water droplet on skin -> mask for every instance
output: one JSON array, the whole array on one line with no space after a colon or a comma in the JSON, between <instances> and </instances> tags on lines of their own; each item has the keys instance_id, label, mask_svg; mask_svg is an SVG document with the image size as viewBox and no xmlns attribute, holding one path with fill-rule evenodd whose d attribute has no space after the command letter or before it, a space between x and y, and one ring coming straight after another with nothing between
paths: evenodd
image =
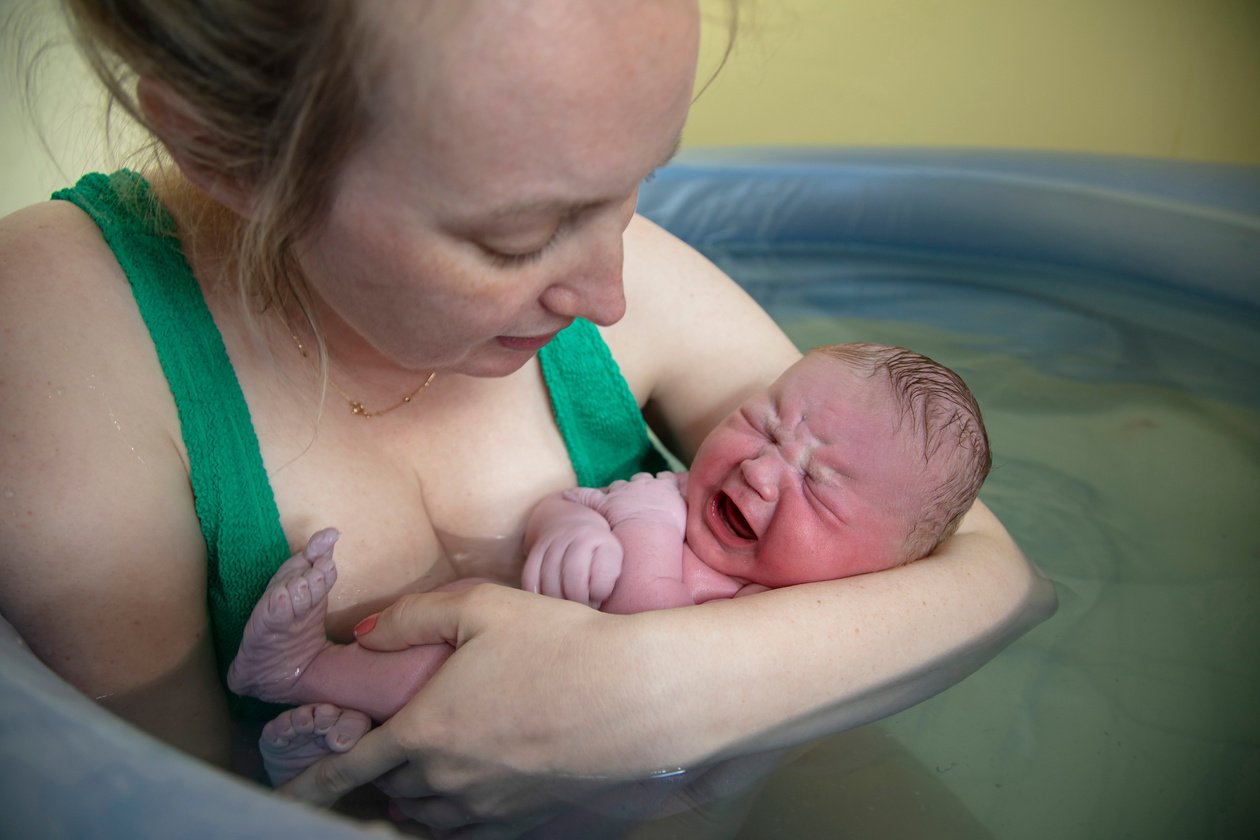
<instances>
[{"instance_id":1,"label":"water droplet on skin","mask_svg":"<svg viewBox=\"0 0 1260 840\"><path fill-rule=\"evenodd\" d=\"M3 498L8 499L13 499L15 495L14 491L11 489L5 489L3 492Z\"/></svg>"}]
</instances>

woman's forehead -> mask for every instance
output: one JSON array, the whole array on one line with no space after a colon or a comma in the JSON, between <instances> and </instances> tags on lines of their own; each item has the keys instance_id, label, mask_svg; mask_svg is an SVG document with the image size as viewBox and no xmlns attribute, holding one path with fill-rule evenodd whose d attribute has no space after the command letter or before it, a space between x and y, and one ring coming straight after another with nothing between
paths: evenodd
<instances>
[{"instance_id":1,"label":"woman's forehead","mask_svg":"<svg viewBox=\"0 0 1260 840\"><path fill-rule=\"evenodd\" d=\"M383 35L380 81L370 104L375 141L394 169L406 163L430 190L443 190L467 212L490 212L509 183L515 203L586 202L622 195L673 150L689 104L695 64L695 14L689 3L672 0L540 0L488 3L462 2L416 5L460 8L420 14L412 11L393 21L375 20L369 24ZM366 15L382 15L374 2L363 6Z\"/></svg>"}]
</instances>

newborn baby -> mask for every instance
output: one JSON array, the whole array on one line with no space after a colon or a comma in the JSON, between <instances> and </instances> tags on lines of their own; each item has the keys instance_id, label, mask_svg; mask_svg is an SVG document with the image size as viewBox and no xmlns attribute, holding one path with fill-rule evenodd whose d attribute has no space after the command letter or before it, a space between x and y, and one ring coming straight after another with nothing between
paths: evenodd
<instances>
[{"instance_id":1,"label":"newborn baby","mask_svg":"<svg viewBox=\"0 0 1260 840\"><path fill-rule=\"evenodd\" d=\"M956 373L914 352L884 345L847 344L815 348L765 390L749 398L702 441L689 473L641 474L603 489L581 488L560 492L538 503L527 524L522 588L620 613L693 605L780 587L880 571L924 557L953 532L978 493L991 463L986 432L974 397ZM305 704L283 713L264 728L261 746L272 782L282 783L328 752L347 750L372 724L397 712L454 651L449 645L426 645L388 654L329 642L323 634L328 592L337 577L331 553L338 533L327 528L278 570L250 618L227 680L232 691L276 703ZM442 588L455 590L480 582L466 579Z\"/></svg>"}]
</instances>

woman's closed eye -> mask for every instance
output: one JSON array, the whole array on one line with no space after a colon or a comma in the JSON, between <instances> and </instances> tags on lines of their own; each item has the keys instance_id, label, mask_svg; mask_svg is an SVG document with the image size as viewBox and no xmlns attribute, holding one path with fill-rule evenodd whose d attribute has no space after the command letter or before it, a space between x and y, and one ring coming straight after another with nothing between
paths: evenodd
<instances>
[{"instance_id":1,"label":"woman's closed eye","mask_svg":"<svg viewBox=\"0 0 1260 840\"><path fill-rule=\"evenodd\" d=\"M571 210L559 218L546 240L538 244L521 248L497 246L483 240L478 245L489 260L497 266L510 269L522 267L538 261L548 254L579 222L581 215L590 208L583 207Z\"/></svg>"},{"instance_id":2,"label":"woman's closed eye","mask_svg":"<svg viewBox=\"0 0 1260 840\"><path fill-rule=\"evenodd\" d=\"M559 237L558 231L540 247L523 252L515 253L508 253L483 245L481 247L487 258L497 266L505 268L517 268L538 261L543 257L553 248Z\"/></svg>"}]
</instances>

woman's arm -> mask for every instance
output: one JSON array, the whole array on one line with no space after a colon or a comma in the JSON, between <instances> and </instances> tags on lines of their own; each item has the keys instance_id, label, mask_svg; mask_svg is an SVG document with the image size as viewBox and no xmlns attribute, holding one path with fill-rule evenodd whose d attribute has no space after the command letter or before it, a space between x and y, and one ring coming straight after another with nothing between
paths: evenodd
<instances>
[{"instance_id":1,"label":"woman's arm","mask_svg":"<svg viewBox=\"0 0 1260 840\"><path fill-rule=\"evenodd\" d=\"M455 596L411 595L385 611L361 644L386 650L443 640L459 649L417 699L349 753L322 762L287 788L295 796L323 804L377 777L391 797L432 797L409 812L441 827L442 814L457 813L479 819L518 817L581 777L588 781L632 778L799 742L881 718L919 702L973 672L1012 639L1054 611L1053 589L1029 567L993 516L979 505L937 555L888 572L785 589L691 608L617 617L499 587L481 587ZM479 689L474 686L511 686L511 690Z\"/></svg>"},{"instance_id":2,"label":"woman's arm","mask_svg":"<svg viewBox=\"0 0 1260 840\"><path fill-rule=\"evenodd\" d=\"M205 549L193 507L173 403L126 282L92 222L67 202L50 202L0 220L0 378L5 395L0 400L0 547L0 609L42 660L78 689L155 735L210 761L227 763L226 703L215 673L206 609Z\"/></svg>"},{"instance_id":3,"label":"woman's arm","mask_svg":"<svg viewBox=\"0 0 1260 840\"><path fill-rule=\"evenodd\" d=\"M297 796L322 803L387 772L381 783L391 795L433 797L410 812L429 821L515 815L537 806L557 777L625 778L792 743L892 714L961 679L1054 609L1053 589L1030 566L997 520L978 503L954 536L931 557L889 572L785 589L687 609L615 617L501 588L484 587L456 596L408 597L385 612L363 644L384 649L442 640L459 648L430 685L393 720L368 735L353 751L320 763L288 788ZM799 355L761 310L702 258L641 223L627 232L627 297L636 315L606 332L629 382L652 405L673 440L687 455L714 424L750 392L772 380Z\"/></svg>"},{"instance_id":4,"label":"woman's arm","mask_svg":"<svg viewBox=\"0 0 1260 840\"><path fill-rule=\"evenodd\" d=\"M689 463L701 441L726 415L756 391L767 386L801 357L801 353L755 301L704 257L647 220L637 218L626 232L625 281L627 316L603 333L655 431L683 461Z\"/></svg>"}]
</instances>

